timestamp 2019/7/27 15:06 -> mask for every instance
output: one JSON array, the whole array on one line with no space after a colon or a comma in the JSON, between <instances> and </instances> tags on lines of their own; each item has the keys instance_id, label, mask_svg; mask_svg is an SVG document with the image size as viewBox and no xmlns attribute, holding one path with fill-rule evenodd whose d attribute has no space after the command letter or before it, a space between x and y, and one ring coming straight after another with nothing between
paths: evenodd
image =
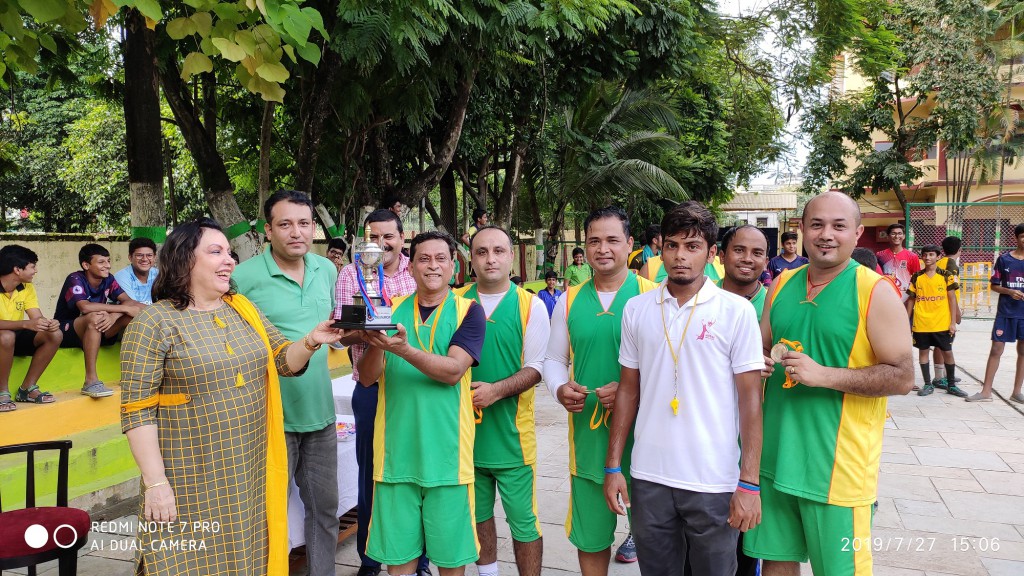
<instances>
[{"instance_id":1,"label":"timestamp 2019/7/27 15:06","mask_svg":"<svg viewBox=\"0 0 1024 576\"><path fill-rule=\"evenodd\" d=\"M954 552L965 552L973 550L981 552L997 551L1001 548L999 538L957 536L937 537L919 537L874 537L870 538L846 537L841 538L841 551L845 552L852 551L857 552L866 549L876 552L900 551L909 552L928 552L936 549L937 546L949 545Z\"/></svg>"}]
</instances>

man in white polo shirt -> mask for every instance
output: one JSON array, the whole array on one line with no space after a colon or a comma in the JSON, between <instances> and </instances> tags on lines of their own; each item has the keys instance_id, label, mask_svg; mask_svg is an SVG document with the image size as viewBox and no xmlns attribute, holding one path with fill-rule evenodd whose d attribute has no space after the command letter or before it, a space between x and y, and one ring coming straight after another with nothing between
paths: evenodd
<instances>
[{"instance_id":1,"label":"man in white polo shirt","mask_svg":"<svg viewBox=\"0 0 1024 576\"><path fill-rule=\"evenodd\" d=\"M632 529L643 576L681 575L687 556L693 573L708 576L733 576L736 571L736 547L739 531L746 531L760 523L759 468L761 445L761 371L764 366L757 317L747 300L719 288L704 276L704 266L714 258L717 226L713 215L698 202L684 202L667 212L662 222L663 260L669 276L659 288L632 298L624 307L619 361L622 369L612 417L604 485L607 504L613 511L624 515L631 500L619 465L627 437L635 422L635 442L632 453ZM742 439L742 457L736 438Z\"/></svg>"}]
</instances>

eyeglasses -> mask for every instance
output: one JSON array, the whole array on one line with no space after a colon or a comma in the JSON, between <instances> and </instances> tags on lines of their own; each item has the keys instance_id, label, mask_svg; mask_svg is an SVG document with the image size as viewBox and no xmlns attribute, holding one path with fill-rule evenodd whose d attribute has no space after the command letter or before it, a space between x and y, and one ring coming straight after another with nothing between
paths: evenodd
<instances>
[{"instance_id":1,"label":"eyeglasses","mask_svg":"<svg viewBox=\"0 0 1024 576\"><path fill-rule=\"evenodd\" d=\"M155 258L155 254L136 254L132 257L141 260L151 260Z\"/></svg>"}]
</instances>

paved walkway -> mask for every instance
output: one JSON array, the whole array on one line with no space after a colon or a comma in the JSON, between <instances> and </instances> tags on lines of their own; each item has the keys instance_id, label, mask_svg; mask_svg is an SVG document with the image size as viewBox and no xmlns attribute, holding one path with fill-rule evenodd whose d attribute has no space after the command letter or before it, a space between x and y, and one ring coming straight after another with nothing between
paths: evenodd
<instances>
[{"instance_id":1,"label":"paved walkway","mask_svg":"<svg viewBox=\"0 0 1024 576\"><path fill-rule=\"evenodd\" d=\"M999 398L989 404L970 404L938 391L930 397L905 396L891 399L879 483L879 508L874 522L875 574L879 576L906 576L973 575L1019 576L1024 574L1024 413ZM563 527L567 506L568 488L566 426L564 412L541 387L538 391L538 501L544 534L544 575L551 576L579 572L575 551L568 542ZM964 373L962 387L970 393L978 392L988 352L991 321L965 321L956 340L956 358ZM118 576L131 574L129 538L113 534L92 535L98 550L87 544L79 564L80 576ZM354 576L358 565L353 538L340 545L337 555L337 575ZM497 522L502 574L515 575L511 542L506 524ZM1009 347L996 380L996 390L1008 397L1012 382L1015 353ZM612 565L610 576L640 575L636 565ZM40 574L56 576L56 565L45 565ZM619 544L625 533L625 522L620 522ZM498 504L497 517L503 518Z\"/></svg>"}]
</instances>

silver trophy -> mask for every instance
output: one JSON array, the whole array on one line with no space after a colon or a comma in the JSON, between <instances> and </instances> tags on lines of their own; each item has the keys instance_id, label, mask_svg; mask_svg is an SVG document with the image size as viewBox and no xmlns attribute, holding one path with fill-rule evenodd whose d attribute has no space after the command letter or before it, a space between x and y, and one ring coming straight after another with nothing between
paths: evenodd
<instances>
[{"instance_id":1,"label":"silver trophy","mask_svg":"<svg viewBox=\"0 0 1024 576\"><path fill-rule=\"evenodd\" d=\"M390 305L390 298L380 292L384 279L383 268L384 250L370 239L370 229L368 225L364 231L365 239L355 247L354 253L359 293L353 299L355 303L348 305L342 305L340 317L336 317L332 327L350 330L396 330L397 326L392 320L392 311Z\"/></svg>"}]
</instances>

